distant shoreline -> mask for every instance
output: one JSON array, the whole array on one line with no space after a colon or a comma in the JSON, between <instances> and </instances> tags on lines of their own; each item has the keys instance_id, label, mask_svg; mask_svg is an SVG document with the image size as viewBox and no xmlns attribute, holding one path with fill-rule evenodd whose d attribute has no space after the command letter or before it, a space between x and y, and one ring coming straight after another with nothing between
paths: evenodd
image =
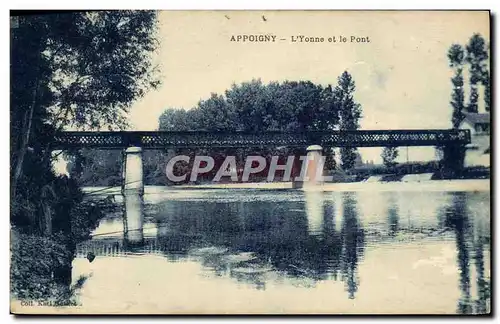
<instances>
[{"instance_id":1,"label":"distant shoreline","mask_svg":"<svg viewBox=\"0 0 500 324\"><path fill-rule=\"evenodd\" d=\"M441 191L490 191L490 179L470 179L464 180L459 179L457 180L430 180L405 182L401 181L379 182L360 182L338 183L327 183L308 189L315 191ZM190 190L233 189L281 190L286 189L303 190L294 187L292 182L264 182L260 183L220 183L193 185L155 186L145 186L145 195L157 193L160 190ZM98 196L115 195L121 195L120 187L82 187L85 193L99 192Z\"/></svg>"},{"instance_id":2,"label":"distant shoreline","mask_svg":"<svg viewBox=\"0 0 500 324\"><path fill-rule=\"evenodd\" d=\"M377 182L360 182L338 183L326 183L313 187L308 188L305 190L320 191L411 191L490 191L490 179L471 179L469 180L432 180L407 182L399 181ZM292 182L283 182L281 183L238 183L216 184L190 185L181 185L169 187L175 189L293 189L302 190L294 187Z\"/></svg>"}]
</instances>

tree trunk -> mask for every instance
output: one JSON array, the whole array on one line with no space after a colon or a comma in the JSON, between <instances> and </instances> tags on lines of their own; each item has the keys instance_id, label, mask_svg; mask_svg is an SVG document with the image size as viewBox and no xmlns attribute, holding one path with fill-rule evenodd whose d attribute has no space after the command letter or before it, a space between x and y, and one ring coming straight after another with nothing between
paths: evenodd
<instances>
[{"instance_id":1,"label":"tree trunk","mask_svg":"<svg viewBox=\"0 0 500 324\"><path fill-rule=\"evenodd\" d=\"M47 237L52 234L53 223L52 225L53 219L54 210L52 205L57 198L56 194L50 184L46 184L42 189L41 197L42 215L42 219L39 220L39 226L40 231L43 235Z\"/></svg>"},{"instance_id":2,"label":"tree trunk","mask_svg":"<svg viewBox=\"0 0 500 324\"><path fill-rule=\"evenodd\" d=\"M32 103L29 110L26 114L26 116L23 122L23 132L22 136L21 147L19 148L14 175L11 186L12 200L13 201L15 200L16 194L17 183L22 173L23 163L24 159L27 149L30 137L31 132L33 115L36 104L38 91L39 87L39 82L38 77L35 81L35 86L33 90Z\"/></svg>"}]
</instances>

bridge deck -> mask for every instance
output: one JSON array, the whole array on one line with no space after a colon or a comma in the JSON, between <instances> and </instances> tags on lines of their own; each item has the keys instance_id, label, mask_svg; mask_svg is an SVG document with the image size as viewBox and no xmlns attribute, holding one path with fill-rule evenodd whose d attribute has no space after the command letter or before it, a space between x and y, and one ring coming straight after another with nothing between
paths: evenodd
<instances>
[{"instance_id":1,"label":"bridge deck","mask_svg":"<svg viewBox=\"0 0 500 324\"><path fill-rule=\"evenodd\" d=\"M408 146L464 145L470 143L470 132L466 130L360 130L358 131L319 131L297 132L264 132L258 133L232 132L178 132L144 131L104 132L63 132L56 134L51 145L52 149L90 148L111 149L121 149L132 146L138 146L149 149L192 148L271 147L285 146L290 147L305 147L309 145L317 144L327 147L365 147Z\"/></svg>"}]
</instances>

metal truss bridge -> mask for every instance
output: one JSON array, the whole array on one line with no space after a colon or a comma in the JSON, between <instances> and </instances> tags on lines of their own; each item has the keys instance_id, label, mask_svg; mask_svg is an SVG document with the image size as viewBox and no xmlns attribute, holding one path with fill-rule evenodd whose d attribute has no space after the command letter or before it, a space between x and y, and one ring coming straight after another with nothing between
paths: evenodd
<instances>
[{"instance_id":1,"label":"metal truss bridge","mask_svg":"<svg viewBox=\"0 0 500 324\"><path fill-rule=\"evenodd\" d=\"M295 132L262 132L258 133L238 132L212 132L194 131L178 132L156 131L82 132L61 132L54 135L50 148L56 150L88 148L109 149L123 149L133 146L137 146L146 149L204 148L278 147L282 146L291 147L305 147L316 144L325 147L388 147L411 146L446 146L465 145L471 143L471 136L469 130L451 130L368 130L346 131L317 131Z\"/></svg>"}]
</instances>

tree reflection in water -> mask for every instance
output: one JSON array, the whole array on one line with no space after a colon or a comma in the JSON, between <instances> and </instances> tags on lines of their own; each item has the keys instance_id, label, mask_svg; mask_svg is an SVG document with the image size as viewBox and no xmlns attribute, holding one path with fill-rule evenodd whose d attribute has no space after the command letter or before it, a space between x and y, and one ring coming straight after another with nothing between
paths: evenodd
<instances>
[{"instance_id":1,"label":"tree reflection in water","mask_svg":"<svg viewBox=\"0 0 500 324\"><path fill-rule=\"evenodd\" d=\"M356 201L351 193L343 193L343 217L341 233L342 241L341 266L341 271L342 277L346 282L348 294L350 299L354 299L358 288L359 282L357 275L358 262L364 251L364 230L361 228L356 207Z\"/></svg>"},{"instance_id":2,"label":"tree reflection in water","mask_svg":"<svg viewBox=\"0 0 500 324\"><path fill-rule=\"evenodd\" d=\"M229 203L225 202L195 201L189 203L182 201L169 201L154 219L156 230L156 237L146 237L144 249L137 248L134 252L164 254L169 260L182 262L188 259L198 260L204 268L209 270L217 276L230 276L238 281L252 284L257 289L266 289L266 280L282 280L286 277L293 279L302 286L310 286L320 280L339 279L345 283L349 298L354 298L359 285L359 280L357 275L358 263L363 254L364 246L364 231L359 222L355 196L351 192L333 196L329 193L318 192L308 196L305 192L305 200L287 202L286 206L277 204L271 201L253 201ZM107 250L99 247L111 244L105 240L92 240L88 245L80 247L80 253L86 253L91 250L101 255ZM116 255L130 252L120 243L116 250Z\"/></svg>"},{"instance_id":3,"label":"tree reflection in water","mask_svg":"<svg viewBox=\"0 0 500 324\"><path fill-rule=\"evenodd\" d=\"M484 252L486 247L489 252L490 250L490 240L489 225L487 225L490 216L488 213L487 217L481 213L476 213L474 219L474 252L474 264L476 268L477 292L477 298L474 305L476 308L475 313L481 314L490 313L490 285L489 281L486 277L485 270L485 261ZM488 264L488 271L490 267Z\"/></svg>"},{"instance_id":4,"label":"tree reflection in water","mask_svg":"<svg viewBox=\"0 0 500 324\"><path fill-rule=\"evenodd\" d=\"M447 212L446 225L455 231L456 239L457 256L460 278L460 282L461 296L458 302L458 312L464 314L472 313L471 305L470 286L470 258L467 239L470 238L470 225L466 213L466 197L465 193L454 193L452 203Z\"/></svg>"},{"instance_id":5,"label":"tree reflection in water","mask_svg":"<svg viewBox=\"0 0 500 324\"><path fill-rule=\"evenodd\" d=\"M144 247L132 252L162 254L170 260L182 262L197 260L209 275L224 277L251 284L255 289L266 289L266 283L287 281L292 284L309 287L322 280L340 280L345 286L348 298L354 299L361 284L358 275L359 262L364 256L365 240L378 238L365 237L365 231L360 222L358 212L359 196L353 193L342 193L306 192L285 203L277 203L270 199L242 199L234 201L169 201L163 204L163 209L147 221L155 224L156 236L146 238ZM485 214L488 197L481 193L450 193L451 202L436 215L439 228L452 230L455 235L460 293L457 308L459 314L488 313L490 309L490 244L489 215ZM98 256L119 256L130 252L121 242L119 236L92 240L80 245L77 252L84 257L91 251ZM402 230L398 214L401 208L398 198L390 193L383 226L388 226L389 233L392 237Z\"/></svg>"},{"instance_id":6,"label":"tree reflection in water","mask_svg":"<svg viewBox=\"0 0 500 324\"><path fill-rule=\"evenodd\" d=\"M490 291L488 282L485 279L484 270L484 249L485 245L488 241L488 237L482 222L481 215L474 215L474 219L469 218L467 205L469 197L467 193L461 192L452 193L452 201L451 206L446 209L446 216L445 225L454 230L456 239L457 259L459 273L460 277L459 284L461 292L457 307L457 312L461 314L481 314L489 312L489 307ZM476 270L477 299L473 300L471 296L471 272L470 268L472 264L471 256ZM474 236L474 229L476 234Z\"/></svg>"},{"instance_id":7,"label":"tree reflection in water","mask_svg":"<svg viewBox=\"0 0 500 324\"><path fill-rule=\"evenodd\" d=\"M388 198L388 208L387 213L389 229L389 236L394 237L397 233L399 229L399 214L398 205L393 193L391 193Z\"/></svg>"}]
</instances>

